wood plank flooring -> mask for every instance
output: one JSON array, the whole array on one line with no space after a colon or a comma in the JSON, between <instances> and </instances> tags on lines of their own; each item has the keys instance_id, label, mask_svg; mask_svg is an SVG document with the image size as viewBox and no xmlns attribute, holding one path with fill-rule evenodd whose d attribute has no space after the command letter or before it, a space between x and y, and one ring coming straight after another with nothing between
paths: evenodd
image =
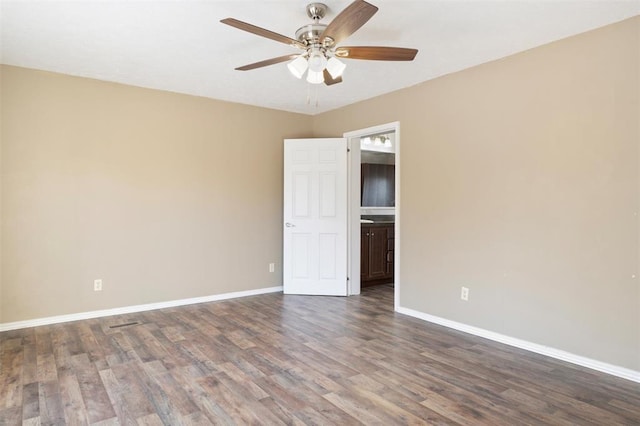
<instances>
[{"instance_id":1,"label":"wood plank flooring","mask_svg":"<svg viewBox=\"0 0 640 426\"><path fill-rule=\"evenodd\" d=\"M361 296L347 298L292 296L273 294L0 333L0 425L118 425L301 424L342 425L358 424L563 425L640 425L640 384L620 379L393 313L393 287L381 286L366 289Z\"/></svg>"}]
</instances>

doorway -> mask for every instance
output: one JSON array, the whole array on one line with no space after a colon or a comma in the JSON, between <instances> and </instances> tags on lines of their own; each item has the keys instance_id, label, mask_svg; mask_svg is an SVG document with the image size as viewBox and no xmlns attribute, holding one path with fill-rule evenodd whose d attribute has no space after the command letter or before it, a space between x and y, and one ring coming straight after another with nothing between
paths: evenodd
<instances>
[{"instance_id":1,"label":"doorway","mask_svg":"<svg viewBox=\"0 0 640 426\"><path fill-rule=\"evenodd\" d=\"M349 277L348 294L353 295L360 294L362 287L372 280L379 278L381 283L391 273L394 285L394 310L398 309L400 289L400 163L400 130L399 121L345 133L350 153L348 168L348 266ZM369 247L376 251L373 258L384 256L377 265L368 265L366 259L363 263L361 256ZM366 193L362 190L371 188L371 183L362 179L370 173L366 170L371 171L375 180L387 182L380 185L375 185L377 189ZM363 166L363 164L383 164L380 166ZM363 273L362 268L370 268L374 268ZM380 269L392 267L392 271ZM390 168L393 174L389 177ZM391 180L391 191L388 187Z\"/></svg>"}]
</instances>

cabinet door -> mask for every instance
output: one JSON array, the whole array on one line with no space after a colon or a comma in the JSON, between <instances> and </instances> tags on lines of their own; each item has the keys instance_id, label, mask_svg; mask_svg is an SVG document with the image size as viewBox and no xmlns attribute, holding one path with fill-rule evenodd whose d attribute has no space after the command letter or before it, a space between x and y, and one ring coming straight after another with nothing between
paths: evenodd
<instances>
[{"instance_id":1,"label":"cabinet door","mask_svg":"<svg viewBox=\"0 0 640 426\"><path fill-rule=\"evenodd\" d=\"M390 225L387 229L387 243L386 266L386 271L387 277L393 279L394 275L394 225Z\"/></svg>"},{"instance_id":2,"label":"cabinet door","mask_svg":"<svg viewBox=\"0 0 640 426\"><path fill-rule=\"evenodd\" d=\"M386 227L372 227L369 234L369 278L372 279L384 278L387 274L387 262L388 230Z\"/></svg>"},{"instance_id":3,"label":"cabinet door","mask_svg":"<svg viewBox=\"0 0 640 426\"><path fill-rule=\"evenodd\" d=\"M393 282L394 274L394 224L386 226L361 225L361 282L367 284Z\"/></svg>"}]
</instances>

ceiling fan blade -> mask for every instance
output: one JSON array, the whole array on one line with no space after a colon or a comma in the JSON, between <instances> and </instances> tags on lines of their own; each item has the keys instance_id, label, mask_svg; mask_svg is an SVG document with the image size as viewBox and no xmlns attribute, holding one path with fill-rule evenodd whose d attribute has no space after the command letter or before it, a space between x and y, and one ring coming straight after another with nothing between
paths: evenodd
<instances>
[{"instance_id":1,"label":"ceiling fan blade","mask_svg":"<svg viewBox=\"0 0 640 426\"><path fill-rule=\"evenodd\" d=\"M334 46L352 34L365 24L379 9L363 0L356 0L335 17L331 23L327 26L320 37L321 44L329 36L334 42Z\"/></svg>"},{"instance_id":2,"label":"ceiling fan blade","mask_svg":"<svg viewBox=\"0 0 640 426\"><path fill-rule=\"evenodd\" d=\"M292 46L303 49L305 48L304 44L299 41L257 26L232 18L221 19L220 22L242 30L254 34Z\"/></svg>"},{"instance_id":3,"label":"ceiling fan blade","mask_svg":"<svg viewBox=\"0 0 640 426\"><path fill-rule=\"evenodd\" d=\"M418 53L418 49L391 47L369 46L344 46L336 49L335 54L338 58L353 59L373 60L392 61L412 61Z\"/></svg>"},{"instance_id":4,"label":"ceiling fan blade","mask_svg":"<svg viewBox=\"0 0 640 426\"><path fill-rule=\"evenodd\" d=\"M329 86L335 84L342 82L342 76L338 76L338 77L334 79L329 72L325 69L323 72L324 80L325 85Z\"/></svg>"},{"instance_id":5,"label":"ceiling fan blade","mask_svg":"<svg viewBox=\"0 0 640 426\"><path fill-rule=\"evenodd\" d=\"M267 66L291 60L299 56L300 55L294 54L286 55L265 60L250 64L240 67L234 69L237 70L244 71L251 70Z\"/></svg>"}]
</instances>

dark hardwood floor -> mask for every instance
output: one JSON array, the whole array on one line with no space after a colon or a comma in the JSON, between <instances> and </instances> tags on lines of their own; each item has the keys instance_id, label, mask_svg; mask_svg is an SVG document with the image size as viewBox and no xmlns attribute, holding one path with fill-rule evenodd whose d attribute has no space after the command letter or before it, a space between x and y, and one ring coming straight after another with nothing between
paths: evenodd
<instances>
[{"instance_id":1,"label":"dark hardwood floor","mask_svg":"<svg viewBox=\"0 0 640 426\"><path fill-rule=\"evenodd\" d=\"M367 289L361 296L347 298L291 296L272 294L0 333L0 424L106 425L303 424L376 424L591 425L640 424L640 384L617 378L403 316L392 311L393 287L380 286Z\"/></svg>"}]
</instances>

